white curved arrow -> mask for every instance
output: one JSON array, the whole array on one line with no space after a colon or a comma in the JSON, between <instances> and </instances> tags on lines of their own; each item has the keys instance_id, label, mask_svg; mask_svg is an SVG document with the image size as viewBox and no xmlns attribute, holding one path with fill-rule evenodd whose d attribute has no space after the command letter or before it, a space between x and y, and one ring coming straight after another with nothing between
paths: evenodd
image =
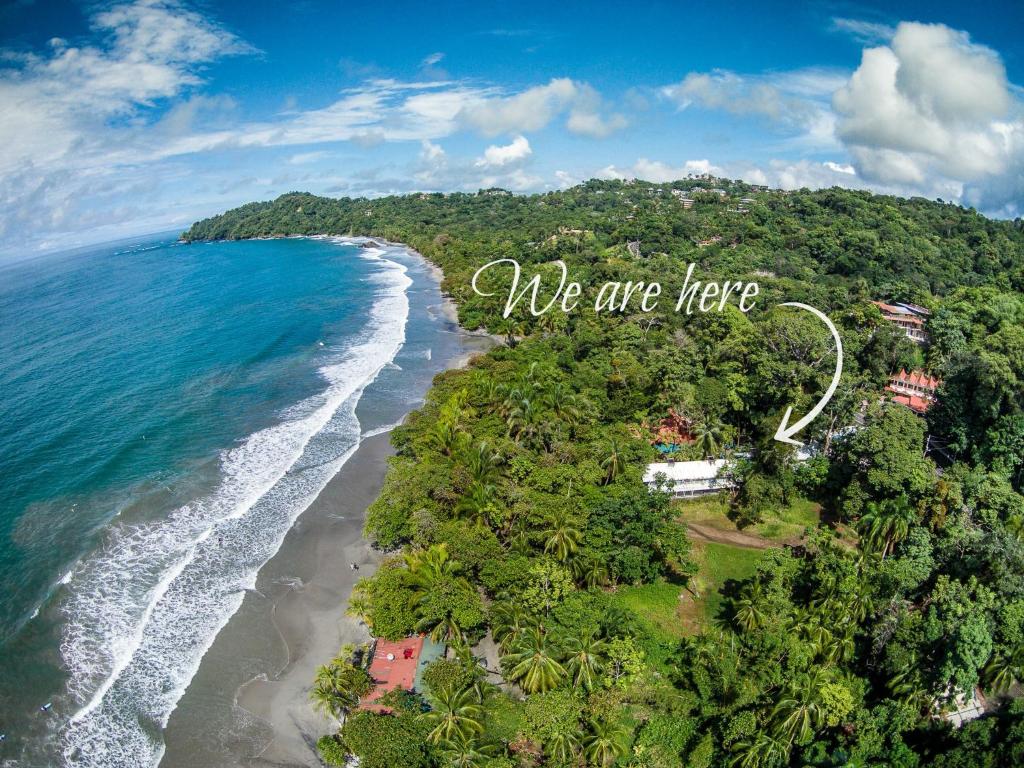
<instances>
[{"instance_id":1,"label":"white curved arrow","mask_svg":"<svg viewBox=\"0 0 1024 768\"><path fill-rule=\"evenodd\" d=\"M827 316L819 310L811 306L797 302L786 302L779 305L797 307L811 312L823 321L829 329L836 343L837 359L836 369L829 387L816 405L803 417L791 426L787 426L792 413L792 406L788 407L774 436L775 440L799 446L802 442L792 439L792 435L804 428L820 413L834 394L839 384L842 372L843 350L841 339L837 329Z\"/></svg>"}]
</instances>

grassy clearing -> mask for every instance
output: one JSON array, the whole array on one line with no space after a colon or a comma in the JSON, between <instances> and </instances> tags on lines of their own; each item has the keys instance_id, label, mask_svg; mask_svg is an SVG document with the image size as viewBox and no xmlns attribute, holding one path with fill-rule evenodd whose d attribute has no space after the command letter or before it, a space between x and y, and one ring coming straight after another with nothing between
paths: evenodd
<instances>
[{"instance_id":1,"label":"grassy clearing","mask_svg":"<svg viewBox=\"0 0 1024 768\"><path fill-rule=\"evenodd\" d=\"M740 581L752 575L765 551L712 542L694 542L693 555L699 569L695 581L695 589L701 596L695 599L690 592L684 592L677 608L681 632L688 635L695 634L713 622L725 600L720 590L731 580Z\"/></svg>"},{"instance_id":2,"label":"grassy clearing","mask_svg":"<svg viewBox=\"0 0 1024 768\"><path fill-rule=\"evenodd\" d=\"M799 539L807 526L816 526L820 519L820 504L801 498L776 511L762 523L744 529L745 533L756 535L775 542L785 542ZM729 507L726 497L721 493L690 500L682 500L675 502L681 521L694 522L723 530L736 530L736 526L728 516Z\"/></svg>"}]
</instances>

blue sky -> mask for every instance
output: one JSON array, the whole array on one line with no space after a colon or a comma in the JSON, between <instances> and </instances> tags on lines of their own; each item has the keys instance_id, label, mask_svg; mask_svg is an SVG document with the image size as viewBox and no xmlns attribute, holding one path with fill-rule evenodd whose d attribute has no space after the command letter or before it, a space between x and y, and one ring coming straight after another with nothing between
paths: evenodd
<instances>
[{"instance_id":1,"label":"blue sky","mask_svg":"<svg viewBox=\"0 0 1024 768\"><path fill-rule=\"evenodd\" d=\"M699 4L695 3L318 3L129 1L112 3L15 0L0 6L0 254L24 254L177 227L237 204L300 189L336 196L463 190L495 185L526 192L564 187L590 177L668 180L703 171L789 188L839 185L955 200L998 216L1019 216L1024 203L1024 77L1024 4L810 3Z\"/></svg>"}]
</instances>

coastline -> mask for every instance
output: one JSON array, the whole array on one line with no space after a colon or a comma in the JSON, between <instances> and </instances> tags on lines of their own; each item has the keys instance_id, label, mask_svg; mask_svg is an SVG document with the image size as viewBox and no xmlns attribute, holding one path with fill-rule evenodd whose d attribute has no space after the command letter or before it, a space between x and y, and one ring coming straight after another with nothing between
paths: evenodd
<instances>
[{"instance_id":1,"label":"coastline","mask_svg":"<svg viewBox=\"0 0 1024 768\"><path fill-rule=\"evenodd\" d=\"M346 602L357 579L373 574L381 556L361 534L365 512L382 490L388 457L393 454L389 427L366 428L359 447L289 530L278 552L260 568L254 590L247 592L239 609L216 637L164 730L165 751L160 766L200 768L219 766L320 766L315 741L336 726L313 711L307 698L316 667L328 661L344 643L368 640L367 628L345 615ZM443 271L409 246L368 238L402 250L421 264L427 285L412 285L409 294L422 293L441 316L433 334L453 333L457 343L451 353L428 364L434 374L466 366L471 358L493 347L495 341L489 336L459 328L455 304L439 290ZM356 411L374 406L367 392ZM408 402L401 418L420 404Z\"/></svg>"}]
</instances>

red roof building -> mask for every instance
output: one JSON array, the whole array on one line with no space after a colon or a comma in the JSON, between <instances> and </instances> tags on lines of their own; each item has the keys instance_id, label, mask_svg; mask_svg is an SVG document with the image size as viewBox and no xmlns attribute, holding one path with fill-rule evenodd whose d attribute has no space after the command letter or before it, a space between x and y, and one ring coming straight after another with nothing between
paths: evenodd
<instances>
[{"instance_id":1,"label":"red roof building","mask_svg":"<svg viewBox=\"0 0 1024 768\"><path fill-rule=\"evenodd\" d=\"M887 390L893 393L892 400L907 406L916 413L921 414L927 412L935 400L937 389L942 385L940 380L921 371L914 371L909 373L902 369L899 373L891 377Z\"/></svg>"},{"instance_id":2,"label":"red roof building","mask_svg":"<svg viewBox=\"0 0 1024 768\"><path fill-rule=\"evenodd\" d=\"M360 700L359 709L386 714L390 713L390 709L380 704L379 699L388 692L399 688L410 691L418 689L422 683L422 672L428 664L444 655L445 648L443 644L434 642L427 636L420 635L404 638L398 642L379 638L376 642L373 657L368 668L368 672L374 684L373 689Z\"/></svg>"}]
</instances>

